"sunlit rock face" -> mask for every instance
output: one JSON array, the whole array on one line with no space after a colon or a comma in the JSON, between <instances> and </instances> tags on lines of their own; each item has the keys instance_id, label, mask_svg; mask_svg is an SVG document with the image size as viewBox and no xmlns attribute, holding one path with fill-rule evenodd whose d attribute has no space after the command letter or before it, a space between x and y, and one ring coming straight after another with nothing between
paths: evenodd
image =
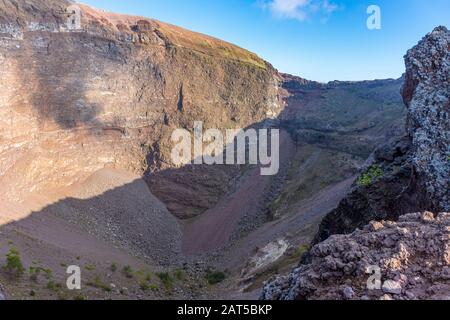
<instances>
[{"instance_id":1,"label":"sunlit rock face","mask_svg":"<svg viewBox=\"0 0 450 320\"><path fill-rule=\"evenodd\" d=\"M123 169L148 176L172 168L170 156L172 131L176 128L192 128L194 121L203 121L205 127L229 128L242 128L266 118L276 116L281 110L278 87L279 75L270 65L252 53L222 41L153 20L103 12L81 5L81 29L73 28L69 23L70 12L65 11L72 3L62 0L0 1L0 125L0 185L6 186L1 193L10 199L17 200L32 192L52 189L82 181L95 171L105 168ZM169 196L175 209L178 199L173 199L170 176L161 178L153 190L163 201ZM188 211L197 201L193 190L180 190L179 195ZM220 174L222 169L217 167L219 177L229 178L228 172ZM193 174L188 173L180 179L189 180ZM216 190L205 185L205 190ZM220 178L217 184L225 184Z\"/></svg>"}]
</instances>

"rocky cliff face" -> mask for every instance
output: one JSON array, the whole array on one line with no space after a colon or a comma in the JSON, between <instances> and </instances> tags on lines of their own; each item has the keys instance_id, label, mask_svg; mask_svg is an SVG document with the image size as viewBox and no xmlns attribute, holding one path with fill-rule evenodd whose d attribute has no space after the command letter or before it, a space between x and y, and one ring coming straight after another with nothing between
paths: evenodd
<instances>
[{"instance_id":1,"label":"rocky cliff face","mask_svg":"<svg viewBox=\"0 0 450 320\"><path fill-rule=\"evenodd\" d=\"M450 90L449 71L450 57L449 52L450 44L449 31L444 27L438 27L405 55L406 67L406 75L402 93L404 100L408 107L407 136L396 140L380 148L374 153L372 161L355 185L351 193L343 200L339 206L324 219L315 242L323 241L332 234L349 233L375 219L395 219L400 215L411 212L426 210L437 212L449 210L449 199L450 181L449 177L450 163L449 159L450 147L449 95Z\"/></svg>"},{"instance_id":2,"label":"rocky cliff face","mask_svg":"<svg viewBox=\"0 0 450 320\"><path fill-rule=\"evenodd\" d=\"M278 73L267 63L248 51L222 41L153 20L103 12L81 5L81 28L75 29L69 24L67 8L72 3L64 0L1 0L0 5L0 156L0 185L9 186L1 192L9 199L17 200L32 192L55 189L81 181L97 170L105 168L116 168L147 175L152 191L177 214L180 204L195 213L200 202L202 210L211 203L199 200L199 193L187 186L173 190L174 180L181 185L195 175L189 171L175 177L163 174L154 185L150 178L153 173L165 172L173 168L170 158L171 145L170 136L174 128L192 128L194 120L204 121L205 127L240 128L278 114L282 108L278 98ZM232 173L218 168L203 174L220 177L212 182L224 186ZM205 182L197 186L207 195L217 191ZM209 198L212 203L215 198L213 193Z\"/></svg>"},{"instance_id":3,"label":"rocky cliff face","mask_svg":"<svg viewBox=\"0 0 450 320\"><path fill-rule=\"evenodd\" d=\"M373 264L381 267L382 275L389 280L385 292L394 294L394 298L433 298L437 291L448 292L448 254L448 214L443 214L436 220L428 213L421 222L417 215L402 217L400 224L372 222L372 226L380 226L381 230L387 225L395 229L398 234L392 236L366 226L372 220L396 220L404 214L426 210L440 212L449 210L450 171L449 152L449 95L450 91L449 70L450 32L444 27L438 27L408 52L405 58L407 70L402 94L408 107L407 136L393 141L377 150L363 174L358 179L349 195L324 219L314 241L315 246L304 260L305 264L296 270L288 277L280 277L267 284L261 297L267 299L367 298L369 294L364 286L363 269ZM416 288L416 281L436 289L426 292L422 290L419 295L404 290L406 285ZM435 232L427 229L430 221L437 222ZM416 241L410 242L410 234L424 235ZM431 276L425 280L416 276L420 273ZM429 263L423 266L420 259L426 256ZM375 254L381 246L384 252L380 257ZM362 246L363 250L352 250L352 246ZM377 246L373 247L378 238L383 239ZM333 234L351 234L348 236L333 236ZM365 228L363 232L354 230ZM391 285L396 289L390 290Z\"/></svg>"}]
</instances>

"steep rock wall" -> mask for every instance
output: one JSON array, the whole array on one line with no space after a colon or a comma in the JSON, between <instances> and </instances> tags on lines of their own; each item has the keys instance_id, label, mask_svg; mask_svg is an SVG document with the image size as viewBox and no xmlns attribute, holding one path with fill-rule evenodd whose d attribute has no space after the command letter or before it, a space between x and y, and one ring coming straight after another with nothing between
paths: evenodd
<instances>
[{"instance_id":1,"label":"steep rock wall","mask_svg":"<svg viewBox=\"0 0 450 320\"><path fill-rule=\"evenodd\" d=\"M444 27L438 27L409 51L405 58L406 68L405 82L402 92L404 100L408 107L407 135L380 148L375 152L371 163L359 178L350 194L331 212L325 217L313 242L313 248L303 256L302 263L289 276L279 276L266 283L261 296L264 299L448 299L449 275L448 213L434 214L430 212L410 214L428 209L440 212L449 210L450 170L449 152L450 132L449 109L450 77L450 32ZM382 287L372 290L367 287L367 267L378 267L384 282ZM391 220L399 220L398 224Z\"/></svg>"},{"instance_id":2,"label":"steep rock wall","mask_svg":"<svg viewBox=\"0 0 450 320\"><path fill-rule=\"evenodd\" d=\"M29 193L52 189L82 181L95 171L105 168L123 169L147 176L150 183L153 174L167 171L173 168L170 158L171 145L170 138L173 129L183 127L191 129L195 120L204 121L205 127L230 128L242 128L266 118L275 116L282 110L278 95L279 74L270 65L250 52L222 41L153 20L109 13L81 5L81 29L71 30L66 9L72 3L64 0L2 0L0 4L0 123L0 183L3 195L12 200L20 200ZM152 190L161 200L171 202L175 213L182 216L183 212L175 210L179 198L183 199L185 208L195 207L197 190L183 189L174 199L172 187L173 179L170 175L161 177ZM220 167L206 174L218 177L213 183L224 186L235 172ZM181 184L195 175L189 172L181 178ZM205 190L215 190L209 185L205 185ZM200 210L210 205L207 201Z\"/></svg>"},{"instance_id":3,"label":"steep rock wall","mask_svg":"<svg viewBox=\"0 0 450 320\"><path fill-rule=\"evenodd\" d=\"M402 93L404 100L408 107L407 136L396 140L380 148L374 153L373 160L357 182L349 195L324 219L314 242L317 243L326 239L332 234L349 233L373 220L386 219L395 219L406 213L427 210L435 212L449 211L450 207L449 193L450 187L450 136L449 104L450 86L450 32L444 27L438 27L423 39L405 56L406 68L406 75ZM375 170L377 175L373 176Z\"/></svg>"}]
</instances>

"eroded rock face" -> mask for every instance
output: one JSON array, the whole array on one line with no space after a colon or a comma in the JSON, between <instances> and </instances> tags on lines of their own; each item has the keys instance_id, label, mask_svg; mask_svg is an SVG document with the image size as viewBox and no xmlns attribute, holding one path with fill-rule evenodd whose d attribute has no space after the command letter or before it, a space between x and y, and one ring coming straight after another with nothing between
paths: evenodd
<instances>
[{"instance_id":1,"label":"eroded rock face","mask_svg":"<svg viewBox=\"0 0 450 320\"><path fill-rule=\"evenodd\" d=\"M31 192L58 188L84 180L92 173L104 168L115 168L146 175L153 192L176 214L182 214L175 209L182 206L194 212L205 210L211 203L201 203L199 196L216 189L207 184L198 185L205 190L181 188L175 192L171 188L175 180L188 181L196 174L188 170L185 174L174 177L169 173L158 178L158 186L150 180L153 174L167 171L174 168L170 159L172 131L176 128L192 129L194 121L204 121L204 127L231 128L242 128L266 118L275 116L282 110L278 97L279 74L267 63L252 53L222 41L149 19L108 13L81 5L81 28L74 30L68 27L66 9L72 2L61 0L0 1L0 126L0 185L8 187L1 194L12 200L19 200ZM217 167L215 172L206 172L205 175L225 177L212 182L226 187L226 181L233 173ZM216 198L211 194L211 202Z\"/></svg>"},{"instance_id":2,"label":"eroded rock face","mask_svg":"<svg viewBox=\"0 0 450 320\"><path fill-rule=\"evenodd\" d=\"M432 212L403 215L397 223L388 221L372 222L363 229L348 235L336 235L317 245L311 251L311 263L301 266L288 276L279 277L266 285L262 294L261 299L340 299L381 299L386 300L397 299L401 300L422 299L450 299L450 213L440 213L436 218Z\"/></svg>"},{"instance_id":3,"label":"eroded rock face","mask_svg":"<svg viewBox=\"0 0 450 320\"><path fill-rule=\"evenodd\" d=\"M404 99L409 108L407 129L412 140L413 152L412 160L415 168L424 181L427 192L434 206L442 210L450 210L450 70L450 32L444 27L438 27L428 35L415 47L407 52L405 59L407 72L403 92Z\"/></svg>"},{"instance_id":4,"label":"eroded rock face","mask_svg":"<svg viewBox=\"0 0 450 320\"><path fill-rule=\"evenodd\" d=\"M450 122L449 118L450 72L450 32L444 27L438 27L421 41L405 57L407 71L402 92L404 100L408 107L408 119L406 127L408 135L378 149L374 154L372 161L361 177L367 177L373 168L379 169L379 176L370 178L366 183L356 183L351 193L322 222L314 243L322 241L334 234L349 233L375 219L397 219L399 215L415 211L430 210L436 212L449 210L450 206L449 192L450 188Z\"/></svg>"},{"instance_id":5,"label":"eroded rock face","mask_svg":"<svg viewBox=\"0 0 450 320\"><path fill-rule=\"evenodd\" d=\"M450 204L449 199L450 181L449 140L450 128L449 114L450 74L450 32L444 27L438 27L408 52L405 58L407 70L402 94L408 109L407 136L393 141L375 152L371 162L355 184L349 195L325 218L313 243L317 245L304 257L302 265L287 277L280 277L266 284L262 294L263 299L419 299L450 299L449 254L449 213L443 213L436 218L429 212L422 214L406 214L412 212L430 210L437 212L448 211ZM368 290L366 270L369 266L380 268L384 283L379 284L379 290ZM400 219L399 223L383 221ZM346 236L336 236L336 234L351 234Z\"/></svg>"}]
</instances>

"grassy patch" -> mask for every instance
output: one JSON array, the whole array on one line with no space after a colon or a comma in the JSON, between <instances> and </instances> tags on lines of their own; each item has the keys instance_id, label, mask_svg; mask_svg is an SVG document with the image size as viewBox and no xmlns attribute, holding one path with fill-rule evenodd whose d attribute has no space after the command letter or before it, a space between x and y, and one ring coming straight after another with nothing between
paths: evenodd
<instances>
[{"instance_id":1,"label":"grassy patch","mask_svg":"<svg viewBox=\"0 0 450 320\"><path fill-rule=\"evenodd\" d=\"M148 282L144 281L143 280L140 284L140 288L142 291L146 291L150 289L150 286Z\"/></svg>"},{"instance_id":2,"label":"grassy patch","mask_svg":"<svg viewBox=\"0 0 450 320\"><path fill-rule=\"evenodd\" d=\"M110 286L102 281L100 277L98 276L96 276L93 281L90 281L86 284L89 286L96 288L101 289L106 292L110 292L112 290Z\"/></svg>"},{"instance_id":3,"label":"grassy patch","mask_svg":"<svg viewBox=\"0 0 450 320\"><path fill-rule=\"evenodd\" d=\"M112 263L110 267L110 269L113 273L117 271L117 264L113 263Z\"/></svg>"},{"instance_id":4,"label":"grassy patch","mask_svg":"<svg viewBox=\"0 0 450 320\"><path fill-rule=\"evenodd\" d=\"M206 274L206 278L207 282L211 285L214 285L219 283L225 280L226 277L224 273L220 271L216 271L208 270Z\"/></svg>"},{"instance_id":5,"label":"grassy patch","mask_svg":"<svg viewBox=\"0 0 450 320\"><path fill-rule=\"evenodd\" d=\"M134 277L134 273L131 267L132 266L126 265L128 266L124 266L122 270L122 273L125 277L130 279Z\"/></svg>"},{"instance_id":6,"label":"grassy patch","mask_svg":"<svg viewBox=\"0 0 450 320\"><path fill-rule=\"evenodd\" d=\"M48 289L52 291L57 291L61 289L62 287L63 286L59 283L57 283L53 280L49 280L49 282L47 284L47 289Z\"/></svg>"},{"instance_id":7,"label":"grassy patch","mask_svg":"<svg viewBox=\"0 0 450 320\"><path fill-rule=\"evenodd\" d=\"M160 280L161 281L165 288L169 290L173 288L173 283L174 281L170 274L167 272L163 272L165 273L158 273L157 275Z\"/></svg>"},{"instance_id":8,"label":"grassy patch","mask_svg":"<svg viewBox=\"0 0 450 320\"><path fill-rule=\"evenodd\" d=\"M85 269L88 271L94 271L96 267L94 266L96 265L87 264L86 266L85 264Z\"/></svg>"},{"instance_id":9,"label":"grassy patch","mask_svg":"<svg viewBox=\"0 0 450 320\"><path fill-rule=\"evenodd\" d=\"M158 291L159 291L159 286L157 284L154 284L150 285L150 290L155 292Z\"/></svg>"},{"instance_id":10,"label":"grassy patch","mask_svg":"<svg viewBox=\"0 0 450 320\"><path fill-rule=\"evenodd\" d=\"M21 260L18 250L12 247L6 255L6 262L4 266L3 265L3 270L8 273L11 277L18 278L22 276L25 270L25 269Z\"/></svg>"},{"instance_id":11,"label":"grassy patch","mask_svg":"<svg viewBox=\"0 0 450 320\"><path fill-rule=\"evenodd\" d=\"M369 186L380 179L384 174L382 168L378 165L372 165L366 172L360 176L357 182L358 186Z\"/></svg>"},{"instance_id":12,"label":"grassy patch","mask_svg":"<svg viewBox=\"0 0 450 320\"><path fill-rule=\"evenodd\" d=\"M175 270L174 275L176 279L180 281L184 281L186 277L186 275L184 271L180 269L176 269L178 270Z\"/></svg>"}]
</instances>

